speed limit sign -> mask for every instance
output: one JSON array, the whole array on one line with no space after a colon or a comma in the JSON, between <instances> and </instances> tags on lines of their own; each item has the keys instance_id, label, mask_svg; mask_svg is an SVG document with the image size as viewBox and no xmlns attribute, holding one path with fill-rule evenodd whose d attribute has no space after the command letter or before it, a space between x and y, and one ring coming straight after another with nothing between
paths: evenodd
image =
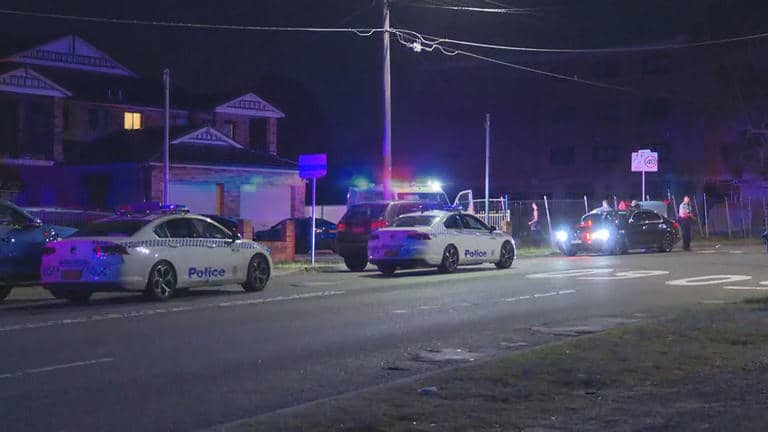
<instances>
[{"instance_id":1,"label":"speed limit sign","mask_svg":"<svg viewBox=\"0 0 768 432\"><path fill-rule=\"evenodd\" d=\"M631 162L631 172L658 172L658 153L645 150L637 151L632 153Z\"/></svg>"}]
</instances>

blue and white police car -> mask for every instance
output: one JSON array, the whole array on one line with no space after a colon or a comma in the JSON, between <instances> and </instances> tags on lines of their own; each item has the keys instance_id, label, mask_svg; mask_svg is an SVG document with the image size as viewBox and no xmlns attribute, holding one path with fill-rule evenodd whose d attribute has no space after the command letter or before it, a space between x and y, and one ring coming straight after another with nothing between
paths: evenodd
<instances>
[{"instance_id":1,"label":"blue and white police car","mask_svg":"<svg viewBox=\"0 0 768 432\"><path fill-rule=\"evenodd\" d=\"M516 248L514 239L509 235L489 226L472 214L439 210L406 214L399 217L390 226L378 230L371 234L368 244L369 259L384 275L392 275L398 269L436 266L441 273L451 273L460 265L494 263L497 268L505 269L511 266L515 257Z\"/></svg>"},{"instance_id":2,"label":"blue and white police car","mask_svg":"<svg viewBox=\"0 0 768 432\"><path fill-rule=\"evenodd\" d=\"M242 239L206 217L189 214L182 208L172 207L150 212L121 214L89 224L69 238L49 243L44 248L40 271L42 285L56 297L84 303L96 291L142 291L152 299L162 301L171 298L178 289L215 285L240 284L247 292L264 290L272 271L272 262L268 249L255 242Z\"/></svg>"}]
</instances>

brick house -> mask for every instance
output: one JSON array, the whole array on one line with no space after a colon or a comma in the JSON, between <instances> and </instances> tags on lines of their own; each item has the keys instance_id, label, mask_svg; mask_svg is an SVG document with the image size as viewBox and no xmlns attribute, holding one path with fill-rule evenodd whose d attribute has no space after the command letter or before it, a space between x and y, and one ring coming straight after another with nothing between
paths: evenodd
<instances>
[{"instance_id":1,"label":"brick house","mask_svg":"<svg viewBox=\"0 0 768 432\"><path fill-rule=\"evenodd\" d=\"M0 54L0 191L11 192L16 202L29 206L50 206L108 210L134 202L162 200L163 94L161 81L143 78L78 36L69 35L20 52ZM268 226L284 218L304 216L305 182L299 178L296 162L279 158L277 124L285 114L253 93L217 100L192 95L179 88L171 88L170 201L188 205L193 212L216 214L252 220L255 229Z\"/></svg>"}]
</instances>

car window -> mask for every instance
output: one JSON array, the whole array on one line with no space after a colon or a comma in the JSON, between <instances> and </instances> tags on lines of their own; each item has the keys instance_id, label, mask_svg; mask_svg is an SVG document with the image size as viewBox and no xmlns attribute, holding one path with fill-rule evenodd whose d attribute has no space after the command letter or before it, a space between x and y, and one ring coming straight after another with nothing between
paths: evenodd
<instances>
[{"instance_id":1,"label":"car window","mask_svg":"<svg viewBox=\"0 0 768 432\"><path fill-rule=\"evenodd\" d=\"M460 218L457 214L454 214L447 217L444 223L445 228L450 229L462 229L463 225Z\"/></svg>"},{"instance_id":2,"label":"car window","mask_svg":"<svg viewBox=\"0 0 768 432\"><path fill-rule=\"evenodd\" d=\"M87 225L75 233L72 237L119 237L132 236L150 221L146 220L138 219L117 219L115 220L104 220L91 223Z\"/></svg>"},{"instance_id":3,"label":"car window","mask_svg":"<svg viewBox=\"0 0 768 432\"><path fill-rule=\"evenodd\" d=\"M423 215L416 215L412 216L402 216L395 220L391 226L396 227L408 227L431 226L438 218L437 216Z\"/></svg>"},{"instance_id":4,"label":"car window","mask_svg":"<svg viewBox=\"0 0 768 432\"><path fill-rule=\"evenodd\" d=\"M490 229L485 223L473 216L464 213L461 217L463 226L465 229L480 230L486 230L486 231Z\"/></svg>"},{"instance_id":5,"label":"car window","mask_svg":"<svg viewBox=\"0 0 768 432\"><path fill-rule=\"evenodd\" d=\"M176 219L172 219L164 223L165 228L167 231L170 238L198 238L202 236L193 223L191 219L183 218L178 218Z\"/></svg>"},{"instance_id":6,"label":"car window","mask_svg":"<svg viewBox=\"0 0 768 432\"><path fill-rule=\"evenodd\" d=\"M643 223L652 221L656 221L659 219L655 213L646 211L637 211L632 217L632 223Z\"/></svg>"},{"instance_id":7,"label":"car window","mask_svg":"<svg viewBox=\"0 0 768 432\"><path fill-rule=\"evenodd\" d=\"M402 203L400 204L394 204L393 207L392 213L394 217L398 217L404 214L412 213L421 211L423 207L420 203Z\"/></svg>"},{"instance_id":8,"label":"car window","mask_svg":"<svg viewBox=\"0 0 768 432\"><path fill-rule=\"evenodd\" d=\"M167 224L162 224L158 226L153 230L153 231L156 236L160 238L169 238L170 236L167 230L166 225Z\"/></svg>"},{"instance_id":9,"label":"car window","mask_svg":"<svg viewBox=\"0 0 768 432\"><path fill-rule=\"evenodd\" d=\"M215 225L209 222L199 219L192 219L193 223L197 231L200 232L203 238L214 239L227 239L231 237L226 232Z\"/></svg>"},{"instance_id":10,"label":"car window","mask_svg":"<svg viewBox=\"0 0 768 432\"><path fill-rule=\"evenodd\" d=\"M371 219L377 219L382 216L386 208L386 204L362 204L351 206L342 219L345 223L352 224L366 224Z\"/></svg>"}]
</instances>

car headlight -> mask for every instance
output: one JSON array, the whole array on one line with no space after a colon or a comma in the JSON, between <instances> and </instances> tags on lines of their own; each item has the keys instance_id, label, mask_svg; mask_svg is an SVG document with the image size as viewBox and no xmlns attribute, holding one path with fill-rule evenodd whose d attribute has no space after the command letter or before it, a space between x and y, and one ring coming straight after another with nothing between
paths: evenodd
<instances>
[{"instance_id":1,"label":"car headlight","mask_svg":"<svg viewBox=\"0 0 768 432\"><path fill-rule=\"evenodd\" d=\"M606 229L601 229L593 233L592 237L593 239L602 240L608 240L610 237L610 232Z\"/></svg>"},{"instance_id":2,"label":"car headlight","mask_svg":"<svg viewBox=\"0 0 768 432\"><path fill-rule=\"evenodd\" d=\"M561 242L565 242L568 238L568 234L566 231L562 230L559 230L555 232L555 237L557 241Z\"/></svg>"}]
</instances>

